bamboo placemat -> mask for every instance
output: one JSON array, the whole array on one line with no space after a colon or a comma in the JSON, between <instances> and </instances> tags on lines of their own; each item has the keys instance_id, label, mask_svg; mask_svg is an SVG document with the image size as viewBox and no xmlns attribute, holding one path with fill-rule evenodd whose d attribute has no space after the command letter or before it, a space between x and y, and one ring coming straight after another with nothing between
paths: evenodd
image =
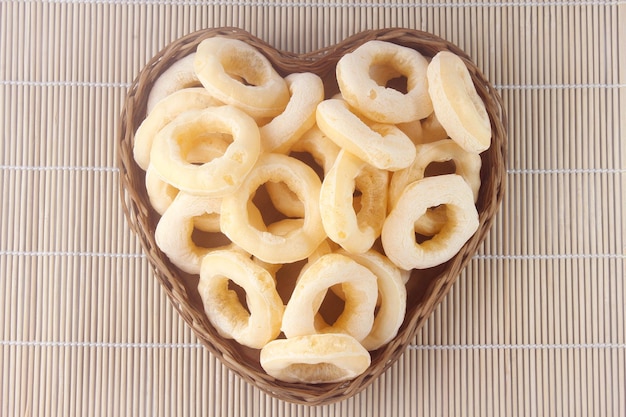
<instances>
[{"instance_id":1,"label":"bamboo placemat","mask_svg":"<svg viewBox=\"0 0 626 417\"><path fill-rule=\"evenodd\" d=\"M200 416L349 416L450 416L626 416L626 216L626 1L425 1L417 5L398 1L287 1L103 0L0 0L0 315L0 416ZM148 59L171 41L201 28L236 25L282 49L301 53L332 44L360 30L399 26L429 31L463 47L501 93L509 116L507 194L488 239L402 358L372 386L349 400L321 407L294 405L268 397L233 375L202 348L165 298L121 212L115 156L116 129L126 90Z\"/></svg>"}]
</instances>

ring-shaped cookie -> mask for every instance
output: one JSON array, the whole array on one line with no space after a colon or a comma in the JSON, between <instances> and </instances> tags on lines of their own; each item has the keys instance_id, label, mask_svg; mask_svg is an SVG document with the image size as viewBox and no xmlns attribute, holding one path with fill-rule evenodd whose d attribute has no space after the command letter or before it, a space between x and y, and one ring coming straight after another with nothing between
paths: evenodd
<instances>
[{"instance_id":1,"label":"ring-shaped cookie","mask_svg":"<svg viewBox=\"0 0 626 417\"><path fill-rule=\"evenodd\" d=\"M319 192L322 184L316 173L303 162L285 155L268 153L260 156L256 164L238 189L232 193L223 197L221 212L221 229L230 239L245 250L263 261L271 263L289 263L303 259L310 255L326 237L323 228L319 211ZM273 234L261 229L250 223L246 208L248 202L259 187L269 181L285 183L298 197L303 202L305 210L304 221L302 227L294 230L283 236Z\"/></svg>"},{"instance_id":2,"label":"ring-shaped cookie","mask_svg":"<svg viewBox=\"0 0 626 417\"><path fill-rule=\"evenodd\" d=\"M389 209L393 208L404 188L411 182L424 178L427 167L434 162L444 162L453 161L455 165L455 173L463 177L472 190L474 201L477 200L481 183L480 172L482 164L481 158L478 154L465 151L454 141L450 139L445 139L434 142L416 145L416 157L409 167L398 171L394 172L391 178L389 186Z\"/></svg>"},{"instance_id":3,"label":"ring-shaped cookie","mask_svg":"<svg viewBox=\"0 0 626 417\"><path fill-rule=\"evenodd\" d=\"M279 380L287 382L312 384L329 383L334 383L353 379L364 372L370 366L371 358L369 354L361 344L349 335L341 334L314 334L286 339L279 339L271 341L261 349L260 358L260 364L269 375Z\"/></svg>"},{"instance_id":4,"label":"ring-shaped cookie","mask_svg":"<svg viewBox=\"0 0 626 417\"><path fill-rule=\"evenodd\" d=\"M462 59L449 51L443 51L435 55L428 67L427 73L428 77L429 92L432 99L434 110L437 118L451 139L455 140L461 147L469 152L479 153L489 148L491 140L491 126L489 117L484 103L477 92L468 69Z\"/></svg>"},{"instance_id":5,"label":"ring-shaped cookie","mask_svg":"<svg viewBox=\"0 0 626 417\"><path fill-rule=\"evenodd\" d=\"M428 237L433 236L440 232L447 221L447 209L445 205L438 206L427 209L426 213L417 220L414 225L415 233Z\"/></svg>"},{"instance_id":6,"label":"ring-shaped cookie","mask_svg":"<svg viewBox=\"0 0 626 417\"><path fill-rule=\"evenodd\" d=\"M380 238L386 255L397 266L405 270L429 268L444 263L453 257L476 231L479 224L478 213L475 206L472 191L463 178L455 174L448 174L440 176L427 177L409 184L404 190L393 209L386 218ZM420 243L416 242L414 224L426 211L430 207L435 207L442 204L446 205L447 222L437 234L430 239Z\"/></svg>"},{"instance_id":7,"label":"ring-shaped cookie","mask_svg":"<svg viewBox=\"0 0 626 417\"><path fill-rule=\"evenodd\" d=\"M194 69L195 53L192 53L176 61L161 74L155 81L150 91L147 103L147 115L149 115L160 101L179 90L195 87L200 87L201 83L196 74Z\"/></svg>"},{"instance_id":8,"label":"ring-shaped cookie","mask_svg":"<svg viewBox=\"0 0 626 417\"><path fill-rule=\"evenodd\" d=\"M155 105L153 109L142 122L136 132L134 138L133 150L134 158L137 163L143 170L147 170L148 165L150 161L150 154L154 138L160 130L164 128L171 121L184 112L192 110L201 110L209 107L221 105L221 103L207 92L203 87L198 88L188 88L173 92Z\"/></svg>"},{"instance_id":9,"label":"ring-shaped cookie","mask_svg":"<svg viewBox=\"0 0 626 417\"><path fill-rule=\"evenodd\" d=\"M287 153L291 147L303 134L314 126L316 106L324 99L324 87L321 79L313 73L296 73L288 75L285 79L290 91L290 99L283 113L277 116L268 123L260 128L261 145L264 152Z\"/></svg>"},{"instance_id":10,"label":"ring-shaped cookie","mask_svg":"<svg viewBox=\"0 0 626 417\"><path fill-rule=\"evenodd\" d=\"M370 270L345 255L330 253L319 257L304 269L298 280L286 307L281 328L287 338L318 333L347 333L359 341L363 340L371 331L374 320L374 313L376 302L378 297L377 278ZM341 283L345 297L344 309L333 324L328 324L319 318L318 312L325 295L329 288Z\"/></svg>"},{"instance_id":11,"label":"ring-shaped cookie","mask_svg":"<svg viewBox=\"0 0 626 417\"><path fill-rule=\"evenodd\" d=\"M211 107L201 111L183 113L160 131L155 138L151 153L151 162L156 170L163 179L180 190L194 194L218 197L230 193L238 187L256 162L260 152L260 141L258 127L253 119L237 108L230 106ZM198 138L209 138L216 134L232 135L232 140L223 155L201 164L195 164L188 161L186 155L193 146L197 146Z\"/></svg>"},{"instance_id":12,"label":"ring-shaped cookie","mask_svg":"<svg viewBox=\"0 0 626 417\"><path fill-rule=\"evenodd\" d=\"M275 70L267 58L257 49L240 40L220 37L212 37L204 40L198 45L194 65L195 70L202 84L209 92L220 100L243 110L254 118L273 117L282 113L289 101L289 90L285 81Z\"/></svg>"},{"instance_id":13,"label":"ring-shaped cookie","mask_svg":"<svg viewBox=\"0 0 626 417\"><path fill-rule=\"evenodd\" d=\"M351 253L363 253L369 250L380 235L387 211L387 202L388 172L373 167L345 150L341 150L333 166L323 180L320 195L320 211L324 228L329 238ZM361 192L360 209L356 213L353 203L355 189Z\"/></svg>"},{"instance_id":14,"label":"ring-shaped cookie","mask_svg":"<svg viewBox=\"0 0 626 417\"><path fill-rule=\"evenodd\" d=\"M344 55L338 62L336 68L336 76L342 95L347 102L371 120L381 123L393 124L413 121L424 118L432 112L433 106L428 91L428 81L426 75L428 64L428 60L416 50L388 42L374 40L365 43L352 52ZM407 92L405 93L379 84L388 77L381 78L379 69L373 79L371 72L372 67L376 68L379 66L390 67L389 78L396 74L405 76L407 80Z\"/></svg>"},{"instance_id":15,"label":"ring-shaped cookie","mask_svg":"<svg viewBox=\"0 0 626 417\"><path fill-rule=\"evenodd\" d=\"M368 124L349 109L348 105L345 101L338 99L330 99L322 102L317 106L316 118L319 128L332 140L339 146L352 153L376 168L395 171L409 166L415 156L415 146L409 137L394 125L377 123Z\"/></svg>"},{"instance_id":16,"label":"ring-shaped cookie","mask_svg":"<svg viewBox=\"0 0 626 417\"><path fill-rule=\"evenodd\" d=\"M361 254L351 254L342 250L336 252L345 255L372 271L377 278L377 283L379 298L379 304L370 333L360 343L369 351L374 351L395 337L399 328L403 322L406 314L406 302L407 294L404 279L400 270L385 256L374 250Z\"/></svg>"},{"instance_id":17,"label":"ring-shaped cookie","mask_svg":"<svg viewBox=\"0 0 626 417\"><path fill-rule=\"evenodd\" d=\"M192 238L196 219L206 214L219 213L221 206L221 200L209 197L196 196L180 192L159 220L155 232L155 238L157 245L177 267L186 272L193 274L199 274L202 259L205 255L213 251L226 248L232 245L227 245L210 248L198 246Z\"/></svg>"},{"instance_id":18,"label":"ring-shaped cookie","mask_svg":"<svg viewBox=\"0 0 626 417\"><path fill-rule=\"evenodd\" d=\"M244 254L237 251L221 250L209 253L202 259L198 288L208 319L223 337L234 339L239 343L252 348L259 349L278 336L284 307L283 303L276 289L274 279L271 274ZM247 310L241 303L236 292L227 288L230 280L245 290Z\"/></svg>"}]
</instances>

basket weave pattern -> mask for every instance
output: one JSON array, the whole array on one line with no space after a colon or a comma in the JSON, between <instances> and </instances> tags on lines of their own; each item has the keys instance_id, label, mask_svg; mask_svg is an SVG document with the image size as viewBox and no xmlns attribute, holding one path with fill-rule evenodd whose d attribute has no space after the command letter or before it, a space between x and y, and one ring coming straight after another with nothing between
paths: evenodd
<instances>
[{"instance_id":1,"label":"basket weave pattern","mask_svg":"<svg viewBox=\"0 0 626 417\"><path fill-rule=\"evenodd\" d=\"M240 29L222 28L197 31L170 44L152 59L140 73L129 89L119 124L118 163L120 170L120 189L122 206L131 228L138 236L156 277L162 285L173 305L197 336L201 343L225 365L245 380L269 394L282 400L312 405L327 404L351 397L368 386L405 352L408 345L436 306L443 298L485 238L502 199L505 185L506 117L500 97L467 55L456 46L432 34L410 29L389 29L361 32L331 47L301 55L276 50L272 46ZM258 361L258 352L221 337L206 318L197 289L198 277L183 273L172 264L156 245L154 233L159 217L150 205L145 188L145 173L133 160L134 133L145 117L148 96L153 83L172 63L193 52L201 41L212 36L226 36L244 41L262 52L282 76L296 72L314 72L324 80L327 98L338 92L335 76L335 64L344 54L371 40L389 41L418 50L425 56L431 57L441 50L448 50L458 55L465 61L478 93L485 103L491 121L492 133L491 147L482 154L481 187L477 203L480 224L478 230L454 258L444 264L426 271L415 271L407 286L407 307L406 318L395 339L375 352L371 352L372 362L367 371L352 381L334 384L312 385L288 383L275 380L264 372Z\"/></svg>"}]
</instances>

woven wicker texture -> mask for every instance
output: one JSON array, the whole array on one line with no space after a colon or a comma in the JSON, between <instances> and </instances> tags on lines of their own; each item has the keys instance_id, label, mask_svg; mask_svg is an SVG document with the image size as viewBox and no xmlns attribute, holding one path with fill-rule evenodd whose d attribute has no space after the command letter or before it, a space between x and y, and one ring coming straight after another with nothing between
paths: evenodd
<instances>
[{"instance_id":1,"label":"woven wicker texture","mask_svg":"<svg viewBox=\"0 0 626 417\"><path fill-rule=\"evenodd\" d=\"M0 0L0 313L0 416L128 416L298 416L603 416L626 415L626 244L625 197L626 55L626 4L623 0L535 1L330 1L269 2L253 0L187 1L170 0L60 1ZM206 348L179 313L159 280L138 235L131 230L120 201L119 136L122 109L135 80L151 59L173 42L203 29L238 26L290 56L326 48L364 30L401 27L428 31L460 47L498 91L508 118L505 195L485 239L448 292L392 365L361 392L328 405L310 406L279 400L241 378Z\"/></svg>"}]
</instances>

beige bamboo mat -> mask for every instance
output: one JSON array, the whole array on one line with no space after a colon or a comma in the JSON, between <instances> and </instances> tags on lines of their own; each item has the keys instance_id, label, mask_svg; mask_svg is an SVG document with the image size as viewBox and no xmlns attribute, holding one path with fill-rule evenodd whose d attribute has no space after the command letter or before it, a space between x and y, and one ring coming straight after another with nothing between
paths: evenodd
<instances>
[{"instance_id":1,"label":"beige bamboo mat","mask_svg":"<svg viewBox=\"0 0 626 417\"><path fill-rule=\"evenodd\" d=\"M0 416L349 416L626 416L626 217L626 1L424 1L417 5L398 1L301 0L294 3L247 0L76 0L0 0L0 316ZM298 406L272 399L234 376L202 348L165 298L120 210L116 165L116 128L126 89L148 59L167 43L194 30L218 26L239 26L282 49L303 53L328 45L364 29L401 26L434 32L465 49L501 93L510 119L507 194L487 241L402 358L366 391L348 400L325 407Z\"/></svg>"}]
</instances>

